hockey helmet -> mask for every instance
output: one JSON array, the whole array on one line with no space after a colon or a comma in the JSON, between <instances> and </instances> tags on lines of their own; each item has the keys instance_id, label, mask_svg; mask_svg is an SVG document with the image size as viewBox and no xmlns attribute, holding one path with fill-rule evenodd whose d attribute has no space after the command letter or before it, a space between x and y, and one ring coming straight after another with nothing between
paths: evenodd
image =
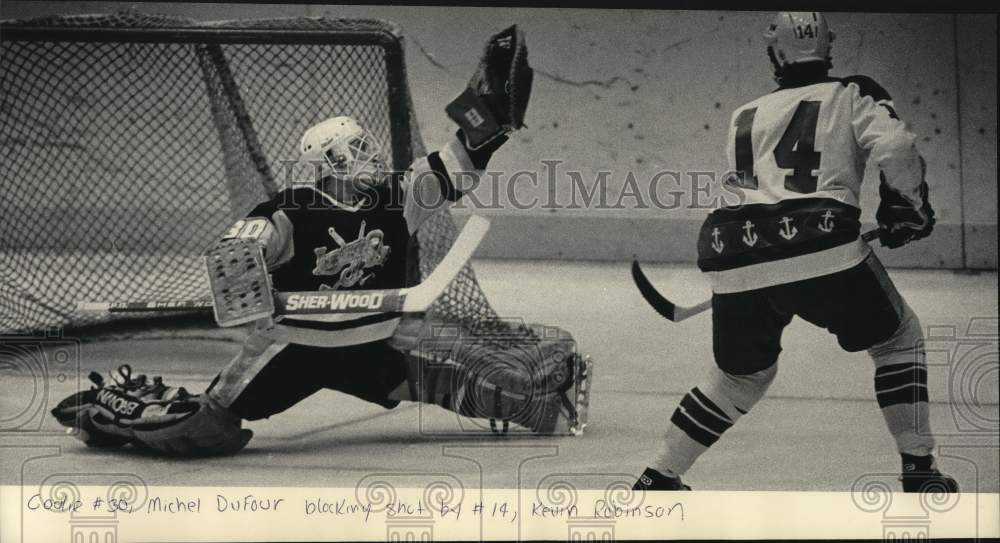
<instances>
[{"instance_id":1,"label":"hockey helmet","mask_svg":"<svg viewBox=\"0 0 1000 543\"><path fill-rule=\"evenodd\" d=\"M788 65L808 62L830 62L831 43L834 39L834 34L829 28L823 14L816 12L778 12L763 36L768 43L768 53L777 73Z\"/></svg>"},{"instance_id":2,"label":"hockey helmet","mask_svg":"<svg viewBox=\"0 0 1000 543\"><path fill-rule=\"evenodd\" d=\"M318 174L316 180L331 176L343 179L359 180L367 184L378 184L387 169L382 146L378 139L351 117L345 116L336 116L323 121L307 129L300 142L300 162L319 164Z\"/></svg>"}]
</instances>

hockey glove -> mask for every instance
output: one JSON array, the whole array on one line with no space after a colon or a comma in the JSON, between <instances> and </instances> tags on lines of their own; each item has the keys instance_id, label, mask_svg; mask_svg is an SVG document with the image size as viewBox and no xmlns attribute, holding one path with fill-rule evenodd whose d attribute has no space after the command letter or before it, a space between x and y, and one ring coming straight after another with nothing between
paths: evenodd
<instances>
[{"instance_id":1,"label":"hockey glove","mask_svg":"<svg viewBox=\"0 0 1000 543\"><path fill-rule=\"evenodd\" d=\"M882 246L892 249L900 247L910 242L925 238L931 234L935 223L935 214L928 200L928 184L922 181L918 188L921 200L921 204L917 207L888 184L883 174L879 188L880 204L876 213L876 219L879 225L879 238Z\"/></svg>"},{"instance_id":2,"label":"hockey glove","mask_svg":"<svg viewBox=\"0 0 1000 543\"><path fill-rule=\"evenodd\" d=\"M447 114L460 126L465 138L466 148L476 150L514 130L522 127L531 92L533 72L528 63L527 50L523 33L514 25L489 38L479 64L466 89L446 107Z\"/></svg>"}]
</instances>

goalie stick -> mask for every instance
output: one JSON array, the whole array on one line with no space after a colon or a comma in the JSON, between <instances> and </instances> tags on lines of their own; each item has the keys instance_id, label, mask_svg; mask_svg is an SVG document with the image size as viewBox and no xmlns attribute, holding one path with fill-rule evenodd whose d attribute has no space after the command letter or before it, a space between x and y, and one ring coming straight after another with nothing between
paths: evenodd
<instances>
[{"instance_id":1,"label":"goalie stick","mask_svg":"<svg viewBox=\"0 0 1000 543\"><path fill-rule=\"evenodd\" d=\"M711 308L711 298L692 306L681 306L674 303L660 294L652 284L642 270L638 260L633 260L631 271L633 280L642 296L660 315L673 322L679 322L705 311ZM861 238L864 242L869 242L878 237L879 229L873 229L863 234Z\"/></svg>"},{"instance_id":2,"label":"goalie stick","mask_svg":"<svg viewBox=\"0 0 1000 543\"><path fill-rule=\"evenodd\" d=\"M426 280L413 287L394 289L368 290L330 290L274 293L276 314L283 315L390 312L413 313L425 312L441 294L465 265L488 231L490 223L488 219L478 216L471 216L454 242L453 246ZM165 300L161 301L77 302L77 310L85 312L138 312L192 310L213 310L212 300Z\"/></svg>"}]
</instances>

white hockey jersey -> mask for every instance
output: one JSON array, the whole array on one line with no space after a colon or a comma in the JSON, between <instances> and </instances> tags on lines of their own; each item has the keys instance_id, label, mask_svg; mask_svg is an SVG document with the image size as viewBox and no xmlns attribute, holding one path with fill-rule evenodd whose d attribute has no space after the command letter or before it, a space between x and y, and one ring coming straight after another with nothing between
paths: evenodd
<instances>
[{"instance_id":1,"label":"white hockey jersey","mask_svg":"<svg viewBox=\"0 0 1000 543\"><path fill-rule=\"evenodd\" d=\"M738 108L732 116L727 146L729 166L734 173L725 179L729 189L742 195L741 205L723 207L712 212L703 225L698 241L699 267L709 276L714 292L724 293L744 291L821 276L849 268L864 260L870 248L860 240L860 189L868 159L873 160L891 186L917 205L921 202L917 189L923 176L914 136L896 116L889 93L868 77L854 76L841 79L828 78L801 86L779 89Z\"/></svg>"}]
</instances>

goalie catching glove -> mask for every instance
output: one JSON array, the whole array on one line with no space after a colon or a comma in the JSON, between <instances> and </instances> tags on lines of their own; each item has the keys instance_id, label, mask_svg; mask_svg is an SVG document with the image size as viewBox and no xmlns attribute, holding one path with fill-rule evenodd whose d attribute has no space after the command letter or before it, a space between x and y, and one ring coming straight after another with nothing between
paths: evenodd
<instances>
[{"instance_id":1,"label":"goalie catching glove","mask_svg":"<svg viewBox=\"0 0 1000 543\"><path fill-rule=\"evenodd\" d=\"M482 58L466 89L446 107L446 112L461 128L467 148L474 151L486 147L498 148L506 139L506 134L522 127L530 96L534 71L528 65L527 50L523 33L514 25L490 37L488 41Z\"/></svg>"},{"instance_id":2,"label":"goalie catching glove","mask_svg":"<svg viewBox=\"0 0 1000 543\"><path fill-rule=\"evenodd\" d=\"M932 233L935 222L935 213L929 202L928 195L928 184L922 180L918 187L920 202L914 202L890 186L883 173L881 179L879 190L880 203L876 213L876 219L879 226L879 238L882 246L892 249L900 247L910 242L925 238ZM923 159L920 158L921 168L924 172L926 167Z\"/></svg>"},{"instance_id":3,"label":"goalie catching glove","mask_svg":"<svg viewBox=\"0 0 1000 543\"><path fill-rule=\"evenodd\" d=\"M149 379L144 375L133 376L130 366L123 365L112 373L110 382L94 371L89 376L95 388L74 394L58 404L51 412L61 425L80 430L75 436L89 446L106 448L123 446L128 444L169 454L202 456L233 453L242 449L252 436L252 431L241 428L241 419L210 400L207 395L191 395L182 387L167 387L159 376Z\"/></svg>"}]
</instances>

